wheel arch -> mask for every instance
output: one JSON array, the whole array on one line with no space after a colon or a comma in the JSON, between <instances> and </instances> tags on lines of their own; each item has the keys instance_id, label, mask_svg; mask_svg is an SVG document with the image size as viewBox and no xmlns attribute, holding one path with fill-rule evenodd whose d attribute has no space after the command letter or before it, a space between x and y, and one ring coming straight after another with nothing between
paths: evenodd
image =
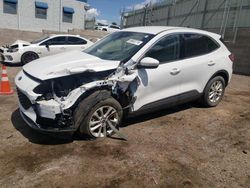
<instances>
[{"instance_id":1,"label":"wheel arch","mask_svg":"<svg viewBox=\"0 0 250 188\"><path fill-rule=\"evenodd\" d=\"M229 73L225 70L220 70L218 71L212 75L212 76L209 80L208 82L212 79L217 76L219 76L223 77L225 81L225 85L227 86L229 81Z\"/></svg>"},{"instance_id":2,"label":"wheel arch","mask_svg":"<svg viewBox=\"0 0 250 188\"><path fill-rule=\"evenodd\" d=\"M24 53L20 56L23 57L23 55L27 54L28 53L33 53L37 55L39 57L40 57L37 52L31 50L27 51L23 52Z\"/></svg>"},{"instance_id":3,"label":"wheel arch","mask_svg":"<svg viewBox=\"0 0 250 188\"><path fill-rule=\"evenodd\" d=\"M79 104L82 103L86 106L83 118L85 118L85 117L90 109L91 109L91 106L96 105L99 101L104 100L110 97L114 98L121 106L123 109L125 105L124 98L125 94L119 95L121 94L113 94L111 88L103 86L104 87L96 87L90 90L89 90L81 95L74 104L74 105L69 108L73 111L74 111L77 109ZM80 127L79 126L78 122L77 124L76 122L76 128Z\"/></svg>"}]
</instances>

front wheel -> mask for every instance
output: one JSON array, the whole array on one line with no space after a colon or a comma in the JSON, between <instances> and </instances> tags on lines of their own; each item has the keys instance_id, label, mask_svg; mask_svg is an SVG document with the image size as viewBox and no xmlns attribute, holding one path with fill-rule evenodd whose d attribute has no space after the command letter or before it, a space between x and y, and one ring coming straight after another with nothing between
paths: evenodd
<instances>
[{"instance_id":1,"label":"front wheel","mask_svg":"<svg viewBox=\"0 0 250 188\"><path fill-rule=\"evenodd\" d=\"M82 135L86 135L91 137L92 138L97 138L109 136L113 134L112 126L118 129L120 123L122 119L123 113L122 108L118 101L111 97L104 100L100 101L95 105L94 105L80 124L80 126L78 132ZM81 107L81 103L78 108L76 113L79 115L81 114L82 113L80 112L85 110ZM75 117L75 122L76 120L81 117Z\"/></svg>"},{"instance_id":2,"label":"front wheel","mask_svg":"<svg viewBox=\"0 0 250 188\"><path fill-rule=\"evenodd\" d=\"M27 52L23 54L21 58L21 63L24 65L34 60L39 58L39 56L34 52Z\"/></svg>"},{"instance_id":3,"label":"front wheel","mask_svg":"<svg viewBox=\"0 0 250 188\"><path fill-rule=\"evenodd\" d=\"M208 83L204 91L203 101L204 105L208 107L212 107L217 106L222 99L223 96L225 91L225 82L224 78L220 76L215 76L217 77L212 78Z\"/></svg>"}]
</instances>

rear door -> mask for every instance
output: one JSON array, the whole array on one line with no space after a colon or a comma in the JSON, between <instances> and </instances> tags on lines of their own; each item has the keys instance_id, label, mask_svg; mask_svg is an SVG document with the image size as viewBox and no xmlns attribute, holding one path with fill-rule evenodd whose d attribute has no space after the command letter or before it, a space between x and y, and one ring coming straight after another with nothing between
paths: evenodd
<instances>
[{"instance_id":1,"label":"rear door","mask_svg":"<svg viewBox=\"0 0 250 188\"><path fill-rule=\"evenodd\" d=\"M88 46L87 41L81 38L72 36L70 36L68 37L67 46L67 50L83 50Z\"/></svg>"},{"instance_id":2,"label":"rear door","mask_svg":"<svg viewBox=\"0 0 250 188\"><path fill-rule=\"evenodd\" d=\"M213 39L208 36L202 34L190 33L182 33L181 48L181 59L180 64L181 70L181 74L180 74L182 82L181 87L181 93L190 93L190 96L188 94L187 96L192 97L192 94L202 93L204 88L211 77L215 72L215 64L218 63L220 57L217 51L219 45Z\"/></svg>"}]
</instances>

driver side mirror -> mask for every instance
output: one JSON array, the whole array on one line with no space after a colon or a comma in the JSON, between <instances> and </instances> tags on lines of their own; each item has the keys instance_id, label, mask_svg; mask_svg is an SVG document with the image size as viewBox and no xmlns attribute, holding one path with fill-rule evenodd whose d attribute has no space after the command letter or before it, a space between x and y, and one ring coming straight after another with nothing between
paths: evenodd
<instances>
[{"instance_id":1,"label":"driver side mirror","mask_svg":"<svg viewBox=\"0 0 250 188\"><path fill-rule=\"evenodd\" d=\"M156 59L150 57L146 57L142 59L137 66L139 68L151 69L156 68L159 66L159 61Z\"/></svg>"}]
</instances>

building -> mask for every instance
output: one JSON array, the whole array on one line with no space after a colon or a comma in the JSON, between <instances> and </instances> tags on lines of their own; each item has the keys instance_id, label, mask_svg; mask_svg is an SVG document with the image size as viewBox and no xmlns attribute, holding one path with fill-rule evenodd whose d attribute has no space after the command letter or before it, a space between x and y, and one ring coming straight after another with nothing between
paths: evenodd
<instances>
[{"instance_id":1,"label":"building","mask_svg":"<svg viewBox=\"0 0 250 188\"><path fill-rule=\"evenodd\" d=\"M66 31L69 29L84 29L85 23L85 16L87 4L87 0L0 0L0 28L13 29L23 30L28 31L37 31L39 32L43 30L60 31Z\"/></svg>"}]
</instances>

